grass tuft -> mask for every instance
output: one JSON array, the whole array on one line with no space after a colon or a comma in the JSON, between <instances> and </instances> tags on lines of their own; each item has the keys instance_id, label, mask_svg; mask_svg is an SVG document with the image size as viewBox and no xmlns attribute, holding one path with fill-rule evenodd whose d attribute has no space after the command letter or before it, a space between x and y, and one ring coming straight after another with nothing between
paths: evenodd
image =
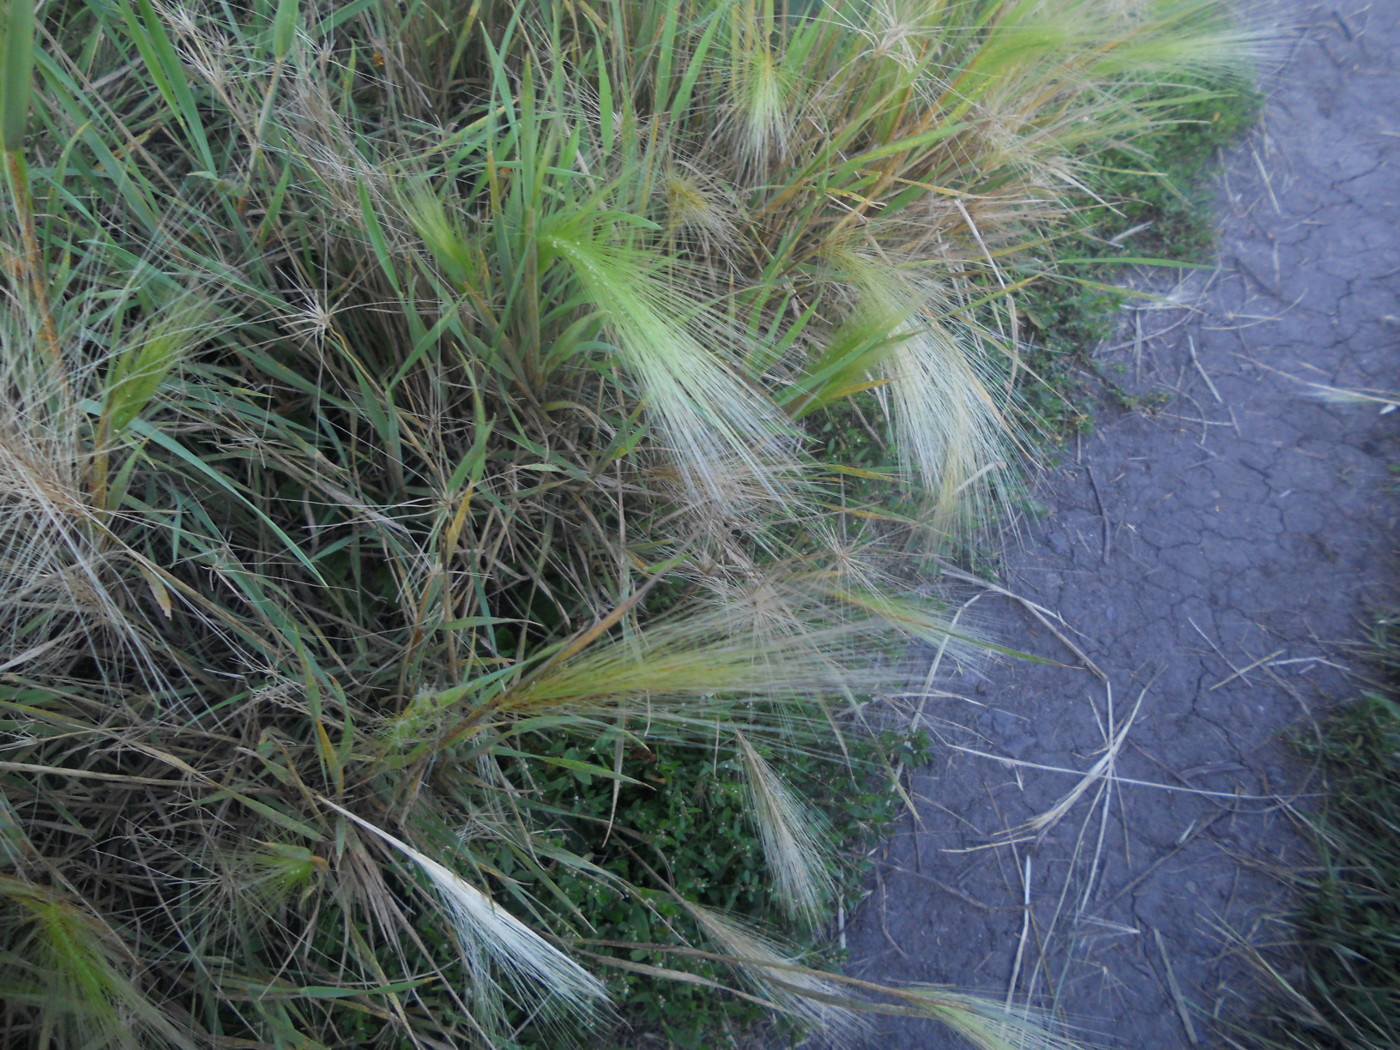
<instances>
[{"instance_id":1,"label":"grass tuft","mask_svg":"<svg viewBox=\"0 0 1400 1050\"><path fill-rule=\"evenodd\" d=\"M1396 1045L1400 1037L1400 905L1393 890L1400 878L1400 679L1400 619L1391 612L1378 617L1371 642L1373 664L1380 673L1375 687L1331 711L1316 734L1297 739L1298 749L1318 762L1327 782L1327 796L1320 810L1305 819L1317 852L1318 863L1291 871L1288 879L1301 898L1301 909L1292 921L1294 947L1301 951L1301 960L1274 961L1258 950L1252 952L1265 993L1273 1001L1246 1024L1230 1024L1225 1037L1235 1046L1258 1050L1293 1048L1312 1050L1375 1050Z\"/></svg>"},{"instance_id":2,"label":"grass tuft","mask_svg":"<svg viewBox=\"0 0 1400 1050\"><path fill-rule=\"evenodd\" d=\"M705 1022L739 1002L822 1024L833 1010L916 1009L957 1026L982 1007L882 999L750 932L768 922L818 927L851 870L806 800L833 802L836 838L889 817L873 789L914 745L872 739L860 717L867 696L903 688L891 656L912 637L964 655L993 647L960 630L899 566L956 549L999 512L1023 446L1018 310L1046 244L1082 214L1087 171L1172 120L1188 73L1226 76L1250 42L1226 28L1219 0L584 3L276 0L34 4L11 0L0 58L0 128L9 206L0 215L0 617L0 918L6 1046L534 1047L590 1039L618 1015L695 1044L660 1008L663 977ZM752 982L718 997L731 964Z\"/></svg>"}]
</instances>

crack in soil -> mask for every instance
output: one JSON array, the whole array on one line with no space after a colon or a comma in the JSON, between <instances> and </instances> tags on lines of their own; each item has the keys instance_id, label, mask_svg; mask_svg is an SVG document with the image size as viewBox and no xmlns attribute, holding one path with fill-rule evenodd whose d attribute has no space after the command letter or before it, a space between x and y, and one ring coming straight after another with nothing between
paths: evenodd
<instances>
[{"instance_id":1,"label":"crack in soil","mask_svg":"<svg viewBox=\"0 0 1400 1050\"><path fill-rule=\"evenodd\" d=\"M1021 663L963 675L922 709L954 748L910 781L922 818L878 851L876 889L846 930L856 977L944 984L1052 1009L1073 1035L1106 1049L1169 1050L1210 1044L1210 1017L1247 1009L1254 987L1232 937L1254 937L1286 904L1278 883L1242 858L1280 865L1306 855L1285 809L1312 789L1308 770L1277 738L1347 693L1342 646L1357 635L1361 616L1386 592L1397 503L1388 489L1389 465L1400 461L1397 425L1370 405L1330 405L1313 398L1302 382L1395 390L1400 301L1393 279L1400 269L1400 7L1391 0L1277 0L1288 61L1265 78L1270 100L1253 138L1230 153L1221 183L1222 270L1199 281L1191 318L1139 306L1133 320L1160 319L1160 331L1103 351L1129 396L1171 388L1166 408L1102 421L1036 495L1053 513L1028 527L1023 545L1007 554L1007 587L1065 618L1065 633L992 593L980 595L979 610L997 609L996 633L1019 649L1076 666L1085 656L1107 675L1103 683L1085 668ZM1064 799L1077 781L1057 770L1089 771L1124 724L1141 692L1142 704L1111 760L1119 781L1093 780L1059 822L1037 836L1023 826ZM895 1018L874 1021L867 1048L951 1050L966 1044L934 1027Z\"/></svg>"}]
</instances>

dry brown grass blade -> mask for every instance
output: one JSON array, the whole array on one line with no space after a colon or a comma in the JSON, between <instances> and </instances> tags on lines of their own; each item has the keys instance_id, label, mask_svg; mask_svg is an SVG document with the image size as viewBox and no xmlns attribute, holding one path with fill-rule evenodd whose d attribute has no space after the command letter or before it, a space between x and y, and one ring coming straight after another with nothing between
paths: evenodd
<instances>
[{"instance_id":1,"label":"dry brown grass blade","mask_svg":"<svg viewBox=\"0 0 1400 1050\"><path fill-rule=\"evenodd\" d=\"M1061 617L1036 603L994 583L946 565L940 568L942 574L1007 598L1019 604L1034 616L1081 661L1082 665L1102 681L1108 681L1106 673L1075 643L1054 624L1052 620L1064 623Z\"/></svg>"}]
</instances>

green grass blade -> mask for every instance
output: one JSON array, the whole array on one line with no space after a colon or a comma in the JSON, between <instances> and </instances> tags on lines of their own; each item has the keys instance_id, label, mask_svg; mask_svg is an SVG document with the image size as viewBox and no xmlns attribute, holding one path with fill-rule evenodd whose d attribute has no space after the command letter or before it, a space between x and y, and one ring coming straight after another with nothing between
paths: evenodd
<instances>
[{"instance_id":1,"label":"green grass blade","mask_svg":"<svg viewBox=\"0 0 1400 1050\"><path fill-rule=\"evenodd\" d=\"M8 0L0 33L4 34L0 46L0 149L13 153L23 148L31 101L35 43L35 0Z\"/></svg>"}]
</instances>

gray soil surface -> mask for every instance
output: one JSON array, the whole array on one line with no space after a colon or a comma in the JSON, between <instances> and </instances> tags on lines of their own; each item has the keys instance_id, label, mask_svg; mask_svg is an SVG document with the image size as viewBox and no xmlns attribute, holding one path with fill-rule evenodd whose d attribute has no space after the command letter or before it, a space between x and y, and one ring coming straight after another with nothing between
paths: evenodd
<instances>
[{"instance_id":1,"label":"gray soil surface","mask_svg":"<svg viewBox=\"0 0 1400 1050\"><path fill-rule=\"evenodd\" d=\"M1221 184L1221 269L1192 277L1176 294L1189 310L1148 302L1130 312L1123 344L1102 350L1103 369L1131 393L1171 395L1159 408L1103 411L1092 435L1072 445L1035 494L1050 513L1023 529L1000 580L1026 602L971 588L968 615L1007 643L1067 666L1016 662L954 677L948 692L912 702L945 745L935 765L909 778L920 809L878 854L873 892L846 929L853 976L883 981L936 983L1051 1009L1074 1037L1101 1047L1161 1050L1216 1045L1209 1018L1246 1010L1253 992L1239 941L1270 943L1283 936L1281 886L1259 866L1307 858L1289 811L1317 788L1306 765L1278 741L1286 727L1306 724L1353 686L1342 668L1369 612L1393 580L1394 464L1400 463L1400 415L1382 415L1379 404L1326 404L1305 383L1396 391L1400 356L1400 3L1395 0L1277 0L1265 12L1279 20L1277 53L1263 79L1270 100L1257 132L1228 156ZM867 1048L947 1050L965 1045L937 1027L890 1018L873 1024ZM1058 822L1037 833L1026 822L1069 799ZM1083 779L1095 767L1118 779Z\"/></svg>"}]
</instances>

